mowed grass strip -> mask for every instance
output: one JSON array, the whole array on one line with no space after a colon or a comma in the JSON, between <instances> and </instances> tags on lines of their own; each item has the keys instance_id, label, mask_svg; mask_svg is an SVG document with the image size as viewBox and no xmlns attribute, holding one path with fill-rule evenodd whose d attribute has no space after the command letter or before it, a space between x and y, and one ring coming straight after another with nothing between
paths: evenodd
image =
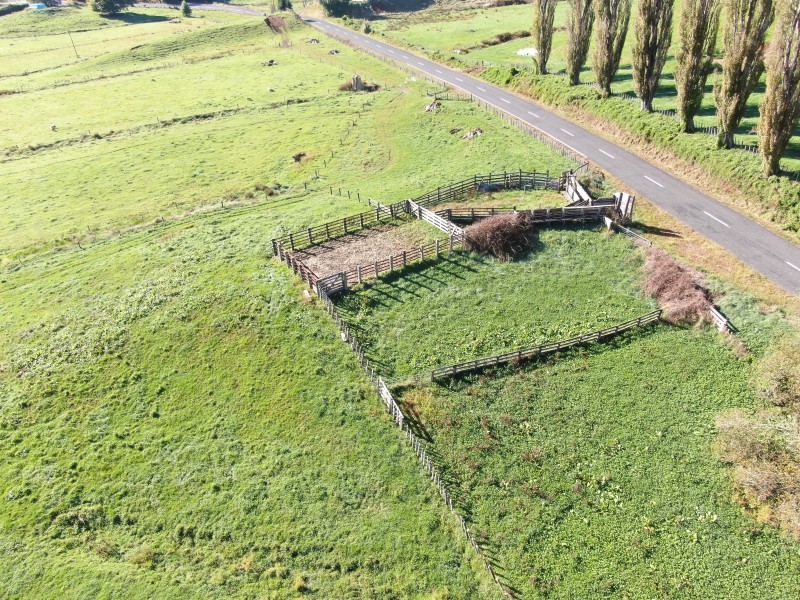
<instances>
[{"instance_id":1,"label":"mowed grass strip","mask_svg":"<svg viewBox=\"0 0 800 600\"><path fill-rule=\"evenodd\" d=\"M624 336L611 343L569 352L541 363L419 388L408 388L400 395L407 411L417 415L421 427L431 439L430 449L471 527L523 598L563 597L792 598L800 594L800 556L796 545L772 529L755 524L733 500L729 470L715 455L715 416L730 406L758 406L749 387L747 369L711 330L691 330L663 326Z\"/></svg>"},{"instance_id":2,"label":"mowed grass strip","mask_svg":"<svg viewBox=\"0 0 800 600\"><path fill-rule=\"evenodd\" d=\"M466 252L449 255L434 264L411 268L396 275L389 275L335 300L342 314L349 323L379 373L390 376L417 374L437 367L563 339L619 323L653 310L653 303L641 296L638 270L642 260L639 251L625 238L608 235L595 226L541 229L537 244L523 260L510 263Z\"/></svg>"}]
</instances>

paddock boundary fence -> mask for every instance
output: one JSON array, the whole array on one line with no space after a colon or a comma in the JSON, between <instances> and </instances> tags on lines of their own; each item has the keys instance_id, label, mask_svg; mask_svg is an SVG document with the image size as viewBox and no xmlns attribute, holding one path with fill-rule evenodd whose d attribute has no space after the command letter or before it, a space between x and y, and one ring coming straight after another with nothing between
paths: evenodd
<instances>
[{"instance_id":1,"label":"paddock boundary fence","mask_svg":"<svg viewBox=\"0 0 800 600\"><path fill-rule=\"evenodd\" d=\"M559 190L563 187L565 178L588 166L582 164L576 171L565 171L560 177L553 177L547 172L525 171L521 169L473 176L451 184L440 186L411 200L419 206L426 207L442 202L451 201L472 193L519 189L528 190L546 189ZM306 228L272 239L273 256L280 256L280 246L285 246L292 252L305 249L367 228L397 220L411 212L407 199L386 205L376 202L374 209Z\"/></svg>"},{"instance_id":2,"label":"paddock boundary fence","mask_svg":"<svg viewBox=\"0 0 800 600\"><path fill-rule=\"evenodd\" d=\"M662 310L656 310L639 317L614 326L555 342L551 342L532 347L481 358L434 369L430 373L430 381L434 381L448 377L455 377L459 375L491 367L496 367L511 363L517 363L555 352L565 350L590 343L595 343L615 337L627 331L660 321Z\"/></svg>"},{"instance_id":3,"label":"paddock boundary fence","mask_svg":"<svg viewBox=\"0 0 800 600\"><path fill-rule=\"evenodd\" d=\"M392 420L406 436L418 459L448 507L457 520L468 541L484 564L490 574L505 596L510 598L514 596L510 588L501 580L489 559L482 549L463 516L458 512L452 495L447 488L443 478L427 451L425 442L418 437L409 425L402 410L384 381L376 372L364 354L363 350L346 322L342 319L333 303L325 292L320 289L317 293L328 313L339 327L343 340L350 345L370 380L375 386Z\"/></svg>"}]
</instances>

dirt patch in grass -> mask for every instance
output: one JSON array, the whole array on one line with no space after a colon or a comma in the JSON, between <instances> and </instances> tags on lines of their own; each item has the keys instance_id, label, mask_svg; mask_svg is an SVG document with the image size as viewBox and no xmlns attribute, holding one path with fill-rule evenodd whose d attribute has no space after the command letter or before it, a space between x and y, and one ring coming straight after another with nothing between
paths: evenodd
<instances>
[{"instance_id":1,"label":"dirt patch in grass","mask_svg":"<svg viewBox=\"0 0 800 600\"><path fill-rule=\"evenodd\" d=\"M438 237L445 238L444 234L422 222L413 222L401 225L389 224L360 231L356 233L332 240L297 253L298 257L319 277L323 277L368 264L373 261L382 259L428 242Z\"/></svg>"}]
</instances>

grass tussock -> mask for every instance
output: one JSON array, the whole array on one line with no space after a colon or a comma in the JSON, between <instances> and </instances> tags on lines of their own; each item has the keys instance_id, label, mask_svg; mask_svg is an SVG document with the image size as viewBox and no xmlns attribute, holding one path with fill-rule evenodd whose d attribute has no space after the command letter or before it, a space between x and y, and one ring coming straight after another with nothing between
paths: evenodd
<instances>
[{"instance_id":1,"label":"grass tussock","mask_svg":"<svg viewBox=\"0 0 800 600\"><path fill-rule=\"evenodd\" d=\"M676 324L692 324L708 321L712 304L709 292L702 284L702 277L700 273L676 262L672 257L658 249L650 249L644 266L645 276L644 289L647 294L656 299L664 311L663 318L669 322Z\"/></svg>"},{"instance_id":2,"label":"grass tussock","mask_svg":"<svg viewBox=\"0 0 800 600\"><path fill-rule=\"evenodd\" d=\"M782 528L800 541L800 336L788 334L778 339L767 352L756 367L756 386L764 398L774 406L751 415L741 410L733 410L722 414L717 420L717 427L720 433L720 452L724 460L734 465L734 479L740 503L758 519Z\"/></svg>"},{"instance_id":3,"label":"grass tussock","mask_svg":"<svg viewBox=\"0 0 800 600\"><path fill-rule=\"evenodd\" d=\"M511 261L527 251L536 238L536 228L531 212L518 212L509 214L498 215L479 221L467 229L465 236L465 244L468 249L481 254L494 256L505 261Z\"/></svg>"}]
</instances>

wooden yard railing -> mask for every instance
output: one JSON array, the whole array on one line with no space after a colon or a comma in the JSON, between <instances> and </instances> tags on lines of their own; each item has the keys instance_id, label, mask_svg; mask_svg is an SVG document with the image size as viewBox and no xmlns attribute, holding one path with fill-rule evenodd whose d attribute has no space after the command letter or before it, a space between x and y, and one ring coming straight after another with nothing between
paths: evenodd
<instances>
[{"instance_id":1,"label":"wooden yard railing","mask_svg":"<svg viewBox=\"0 0 800 600\"><path fill-rule=\"evenodd\" d=\"M578 180L577 175L571 174L566 177L565 186L565 192L571 203L569 206L586 206L591 204L593 199L588 192Z\"/></svg>"},{"instance_id":2,"label":"wooden yard railing","mask_svg":"<svg viewBox=\"0 0 800 600\"><path fill-rule=\"evenodd\" d=\"M614 326L601 330L556 342L552 342L533 347L477 359L431 370L430 380L433 381L447 377L452 377L486 368L524 361L554 352L568 349L577 346L609 339L629 330L659 321L662 310L658 310Z\"/></svg>"},{"instance_id":3,"label":"wooden yard railing","mask_svg":"<svg viewBox=\"0 0 800 600\"><path fill-rule=\"evenodd\" d=\"M711 318L718 330L722 332L731 334L736 332L736 329L730 321L717 307L712 305L710 309Z\"/></svg>"},{"instance_id":4,"label":"wooden yard railing","mask_svg":"<svg viewBox=\"0 0 800 600\"><path fill-rule=\"evenodd\" d=\"M459 236L464 234L463 229L446 219L442 217L439 213L435 213L409 199L407 202L408 206L407 210L414 216L431 224L451 236Z\"/></svg>"},{"instance_id":5,"label":"wooden yard railing","mask_svg":"<svg viewBox=\"0 0 800 600\"><path fill-rule=\"evenodd\" d=\"M318 280L317 285L330 295L343 291L370 278L377 277L382 273L398 271L410 264L430 260L438 260L442 252L448 251L452 252L455 248L463 246L463 234L452 234L448 240L442 240L438 239L416 247L404 250L399 253L361 265L347 271L340 272Z\"/></svg>"},{"instance_id":6,"label":"wooden yard railing","mask_svg":"<svg viewBox=\"0 0 800 600\"><path fill-rule=\"evenodd\" d=\"M440 216L457 223L470 222L500 214L506 214L514 212L524 212L531 213L535 222L540 223L579 222L601 220L609 214L609 206L580 206L576 207L551 208L528 210L518 210L514 208L497 207L489 208L467 208L445 209L435 212Z\"/></svg>"},{"instance_id":7,"label":"wooden yard railing","mask_svg":"<svg viewBox=\"0 0 800 600\"><path fill-rule=\"evenodd\" d=\"M276 257L279 253L278 244L288 247L292 252L305 249L367 228L386 223L396 219L405 214L404 201L389 205L378 204L373 210L352 215L294 232L272 240L273 253Z\"/></svg>"},{"instance_id":8,"label":"wooden yard railing","mask_svg":"<svg viewBox=\"0 0 800 600\"><path fill-rule=\"evenodd\" d=\"M364 229L396 220L408 214L410 210L407 200L387 205L377 204L374 209L290 233L272 240L273 255L278 257L281 253L279 246L283 245L292 252L305 249ZM511 172L507 171L485 175L477 175L452 184L439 187L411 200L418 205L425 207L438 203L453 200L474 192L519 189L560 189L563 182L562 177L551 177L548 172L543 173L520 170Z\"/></svg>"}]
</instances>

